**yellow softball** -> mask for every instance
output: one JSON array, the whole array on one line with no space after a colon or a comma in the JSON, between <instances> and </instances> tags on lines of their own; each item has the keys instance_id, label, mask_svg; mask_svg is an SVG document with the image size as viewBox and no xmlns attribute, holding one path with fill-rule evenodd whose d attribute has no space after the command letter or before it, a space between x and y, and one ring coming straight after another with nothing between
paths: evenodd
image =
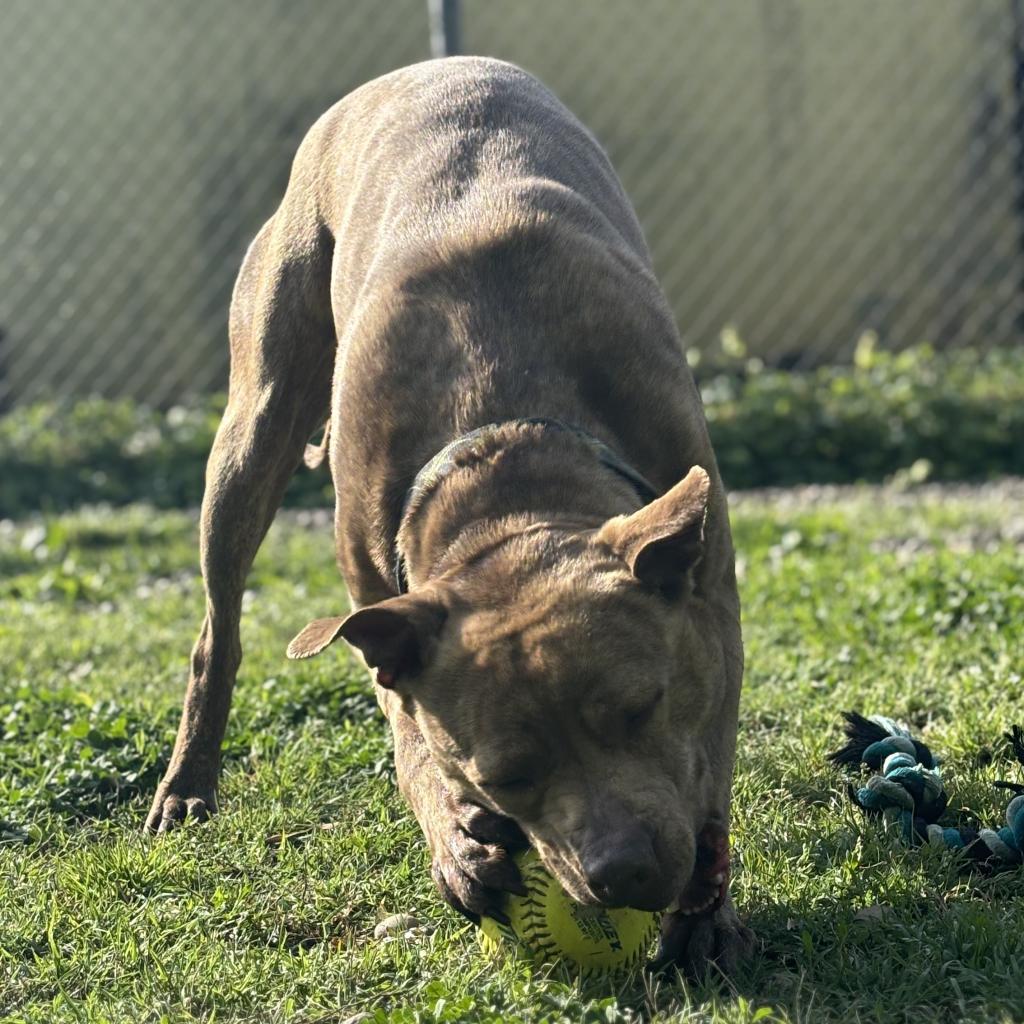
<instances>
[{"instance_id":1,"label":"yellow softball","mask_svg":"<svg viewBox=\"0 0 1024 1024\"><path fill-rule=\"evenodd\" d=\"M533 849L515 856L528 894L524 896L508 895L504 909L512 924L507 927L490 918L482 918L480 934L481 945L490 952L506 944L519 945L537 962L561 962L585 975L616 973L643 965L658 934L659 914L627 908L609 909L581 905L572 900L543 866Z\"/></svg>"}]
</instances>

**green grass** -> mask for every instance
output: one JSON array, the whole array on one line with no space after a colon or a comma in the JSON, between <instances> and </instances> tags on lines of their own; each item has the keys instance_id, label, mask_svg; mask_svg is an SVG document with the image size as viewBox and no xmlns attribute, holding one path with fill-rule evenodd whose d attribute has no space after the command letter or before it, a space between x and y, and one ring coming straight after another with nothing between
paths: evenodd
<instances>
[{"instance_id":1,"label":"green grass","mask_svg":"<svg viewBox=\"0 0 1024 1024\"><path fill-rule=\"evenodd\" d=\"M823 756L839 742L838 711L848 707L903 716L943 755L960 822L996 823L1006 802L991 780L1015 776L1000 735L1021 718L1021 626L1024 615L1024 486L972 490L852 491L740 497L734 504L748 659L735 794L735 897L762 943L758 956L734 982L698 986L588 983L483 956L469 927L435 898L424 846L394 787L388 740L368 687L343 653L297 664L283 660L286 641L308 618L342 610L345 598L333 566L329 528L289 516L274 528L254 572L243 631L246 652L227 740L220 818L155 841L138 833L176 724L187 656L202 611L192 517L133 508L0 525L0 1014L4 1021L343 1021L364 1011L375 1020L713 1021L823 1021L1020 1020L1024 1009L1024 870L987 878L966 872L947 853L906 849L854 812ZM394 912L413 912L429 931L413 940L375 941L374 924Z\"/></svg>"}]
</instances>

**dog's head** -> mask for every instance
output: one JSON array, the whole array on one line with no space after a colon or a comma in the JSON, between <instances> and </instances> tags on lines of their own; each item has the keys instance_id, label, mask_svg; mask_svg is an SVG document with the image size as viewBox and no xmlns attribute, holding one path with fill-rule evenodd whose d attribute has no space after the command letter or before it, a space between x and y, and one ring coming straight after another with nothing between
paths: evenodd
<instances>
[{"instance_id":1,"label":"dog's head","mask_svg":"<svg viewBox=\"0 0 1024 1024\"><path fill-rule=\"evenodd\" d=\"M583 530L536 524L488 546L484 554L415 590L340 618L312 622L291 644L292 657L317 653L339 636L360 649L378 684L396 691L415 720L453 793L515 820L567 891L580 902L662 909L681 897L684 907L708 904L724 892L727 851L724 829L733 759L740 665L738 620L691 584L701 554L710 480L697 467L668 493L630 515L617 516L596 529Z\"/></svg>"}]
</instances>

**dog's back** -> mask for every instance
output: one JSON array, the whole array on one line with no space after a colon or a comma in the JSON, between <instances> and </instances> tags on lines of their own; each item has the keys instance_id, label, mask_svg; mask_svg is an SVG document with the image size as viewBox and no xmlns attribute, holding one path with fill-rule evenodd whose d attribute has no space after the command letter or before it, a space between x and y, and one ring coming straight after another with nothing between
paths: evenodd
<instances>
[{"instance_id":1,"label":"dog's back","mask_svg":"<svg viewBox=\"0 0 1024 1024\"><path fill-rule=\"evenodd\" d=\"M587 130L537 79L512 64L485 58L452 58L426 62L393 72L358 89L326 112L311 130L295 162L300 168L309 154L314 165L323 221L344 243L337 252L335 301L342 307L353 301L360 283L375 270L390 270L418 251L429 254L433 246L444 249L482 231L493 236L546 216L557 216L616 246L625 246L642 262L649 263L646 246L632 209L605 154Z\"/></svg>"}]
</instances>

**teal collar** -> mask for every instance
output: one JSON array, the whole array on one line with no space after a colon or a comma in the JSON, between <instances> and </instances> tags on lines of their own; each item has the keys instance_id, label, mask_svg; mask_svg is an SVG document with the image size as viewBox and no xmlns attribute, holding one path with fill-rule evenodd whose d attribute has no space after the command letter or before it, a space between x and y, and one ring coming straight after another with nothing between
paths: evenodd
<instances>
[{"instance_id":1,"label":"teal collar","mask_svg":"<svg viewBox=\"0 0 1024 1024\"><path fill-rule=\"evenodd\" d=\"M568 432L584 442L600 463L631 484L644 505L653 501L659 493L645 477L627 463L605 443L582 428L556 419L540 417L532 417L507 420L484 425L456 438L433 456L418 473L407 493L403 505L400 524L404 524L414 515L437 485L459 465L459 456L472 452L493 435L498 428L513 425L541 425L547 430ZM394 580L399 594L408 592L408 578L404 554L397 539L395 545Z\"/></svg>"}]
</instances>

